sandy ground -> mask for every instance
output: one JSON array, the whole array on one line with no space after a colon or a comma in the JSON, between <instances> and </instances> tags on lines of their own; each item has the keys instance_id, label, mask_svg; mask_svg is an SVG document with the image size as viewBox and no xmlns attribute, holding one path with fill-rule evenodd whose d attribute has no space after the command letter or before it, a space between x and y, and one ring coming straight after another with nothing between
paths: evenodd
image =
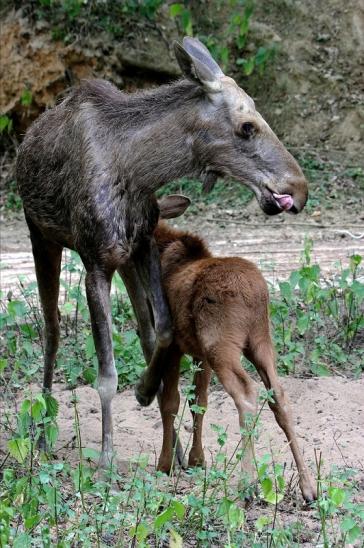
<instances>
[{"instance_id":1,"label":"sandy ground","mask_svg":"<svg viewBox=\"0 0 364 548\"><path fill-rule=\"evenodd\" d=\"M350 380L338 377L305 379L287 378L280 379L291 400L299 441L307 461L314 469L315 457L315 449L321 451L325 470L329 471L332 465L356 468L364 472L364 379ZM162 426L158 408L155 402L148 408L142 408L136 401L132 390L124 390L113 399L114 433L115 450L122 470L124 463L140 453L149 453L151 466L156 463L161 446ZM217 452L216 433L211 429L211 424L218 424L228 431L228 439L226 449L230 456L239 440L239 431L237 414L233 402L220 386L214 386L211 391L209 405L204 424L204 444L206 457L209 462ZM81 386L75 390L78 400L77 406L80 418L82 446L100 449L101 431L101 416L99 400L96 390L88 386ZM294 469L290 452L283 434L276 423L272 413L267 406L262 413L259 439L257 445L257 454L261 456L272 449L275 455L275 460L286 464L287 473ZM58 442L58 446L63 456L73 460L78 458L78 452L75 446L74 411L72 402L73 392L60 383L54 386L54 394L60 404L59 421L60 436ZM181 437L185 448L190 440L191 418L187 408L182 421ZM184 408L182 400L180 411Z\"/></svg>"}]
</instances>

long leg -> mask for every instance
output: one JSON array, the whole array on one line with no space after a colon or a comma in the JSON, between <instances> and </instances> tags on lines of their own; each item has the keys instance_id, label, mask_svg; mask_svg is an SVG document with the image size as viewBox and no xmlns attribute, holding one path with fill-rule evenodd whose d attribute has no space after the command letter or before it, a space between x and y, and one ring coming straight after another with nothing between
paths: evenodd
<instances>
[{"instance_id":1,"label":"long leg","mask_svg":"<svg viewBox=\"0 0 364 548\"><path fill-rule=\"evenodd\" d=\"M155 333L151 317L151 313L146 293L143 287L137 270L133 261L129 260L127 263L119 267L118 271L123 280L130 298L137 321L141 343L145 359L147 364L151 361L153 354L155 343ZM177 460L180 465L183 465L183 449L174 429L173 430L173 444L177 444L176 447ZM163 387L161 383L157 396L160 410L161 410L161 394ZM165 366L169 367L167 361Z\"/></svg>"},{"instance_id":2,"label":"long leg","mask_svg":"<svg viewBox=\"0 0 364 548\"><path fill-rule=\"evenodd\" d=\"M274 401L268 403L273 412L277 422L284 432L289 443L299 474L299 480L300 486L304 499L309 502L317 498L316 488L310 473L307 468L303 459L298 443L295 432L290 405L287 397L280 383L276 372L273 347L270 339L256 341L251 341L246 356L255 366L267 390L273 389L274 393L273 397Z\"/></svg>"},{"instance_id":3,"label":"long leg","mask_svg":"<svg viewBox=\"0 0 364 548\"><path fill-rule=\"evenodd\" d=\"M248 375L243 369L240 362L240 349L231 345L227 346L222 342L217 345L215 351L210 350L207 356L209 365L214 370L227 393L232 397L238 412L240 428L244 430L249 426L248 416L253 417L256 413L256 393L253 382ZM243 462L243 466L247 476L253 476L254 468L252 463L253 459L253 437L248 433L247 437L243 444L244 455Z\"/></svg>"},{"instance_id":4,"label":"long leg","mask_svg":"<svg viewBox=\"0 0 364 548\"><path fill-rule=\"evenodd\" d=\"M28 226L29 226L37 280L40 299L43 312L45 325L44 334L44 366L43 389L43 393L51 393L54 367L59 342L60 334L58 311L59 281L62 251L63 248L59 245L45 240L31 221L27 219Z\"/></svg>"},{"instance_id":5,"label":"long leg","mask_svg":"<svg viewBox=\"0 0 364 548\"><path fill-rule=\"evenodd\" d=\"M137 270L133 261L130 260L118 268L118 272L122 278L126 288L137 320L142 349L146 362L149 363L152 357L155 345L156 338L151 316L146 293L144 289Z\"/></svg>"},{"instance_id":6,"label":"long leg","mask_svg":"<svg viewBox=\"0 0 364 548\"><path fill-rule=\"evenodd\" d=\"M168 349L164 371L163 380L163 387L160 396L160 405L163 427L163 442L158 464L158 470L169 473L171 469L173 461L173 455L176 439L174 425L175 418L178 412L180 401L180 395L178 389L179 371L181 354L177 348L172 345Z\"/></svg>"},{"instance_id":7,"label":"long leg","mask_svg":"<svg viewBox=\"0 0 364 548\"><path fill-rule=\"evenodd\" d=\"M189 459L188 463L190 467L197 466L205 466L205 459L202 444L202 433L204 413L196 413L191 407L191 411L193 419L193 437L192 446L189 455ZM195 393L195 400L189 401L190 407L195 404L206 409L208 402L208 389L211 378L211 369L207 363L203 363L201 369L197 371L194 377Z\"/></svg>"},{"instance_id":8,"label":"long leg","mask_svg":"<svg viewBox=\"0 0 364 548\"><path fill-rule=\"evenodd\" d=\"M95 265L92 269L89 268L86 274L86 290L91 319L93 336L97 355L99 368L98 383L98 391L101 403L102 415L102 452L99 465L103 468L107 468L112 461L113 447L113 436L111 402L117 390L118 379L114 361L112 343L112 332L110 298L110 290L112 273L105 273L102 269Z\"/></svg>"},{"instance_id":9,"label":"long leg","mask_svg":"<svg viewBox=\"0 0 364 548\"><path fill-rule=\"evenodd\" d=\"M162 378L167 350L172 341L172 324L167 300L162 285L162 280L160 260L158 249L154 238L151 238L141 245L141 249L139 253L135 255L134 260L142 283L146 294L152 307L154 319L156 338L156 342L152 357L147 367L136 387L135 393L138 400L141 405L146 406L152 402L159 389Z\"/></svg>"}]
</instances>

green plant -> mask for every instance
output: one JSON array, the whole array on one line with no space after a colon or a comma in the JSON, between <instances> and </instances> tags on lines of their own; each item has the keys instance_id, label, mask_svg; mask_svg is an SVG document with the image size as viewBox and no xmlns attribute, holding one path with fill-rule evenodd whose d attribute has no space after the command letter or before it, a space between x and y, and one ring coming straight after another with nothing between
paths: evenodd
<instances>
[{"instance_id":1,"label":"green plant","mask_svg":"<svg viewBox=\"0 0 364 548\"><path fill-rule=\"evenodd\" d=\"M259 74L263 73L268 63L273 60L276 53L276 44L268 44L258 47L254 53L249 55L247 53L248 38L251 19L254 12L255 3L254 0L230 0L231 11L229 21L224 32L218 36L211 34L206 36L202 35L201 38L205 43L212 53L222 64L226 70L232 57L234 59L234 63L242 72L244 76L250 76L254 70L258 70Z\"/></svg>"},{"instance_id":2,"label":"green plant","mask_svg":"<svg viewBox=\"0 0 364 548\"><path fill-rule=\"evenodd\" d=\"M251 191L244 186L240 185L233 181L218 180L213 189L208 194L204 193L201 182L197 180L193 180L185 178L167 184L156 194L159 196L167 195L173 193L180 193L186 195L191 199L192 203L188 210L189 213L197 213L200 203L212 204L218 202L221 207L243 206L250 202L252 195Z\"/></svg>"},{"instance_id":3,"label":"green plant","mask_svg":"<svg viewBox=\"0 0 364 548\"><path fill-rule=\"evenodd\" d=\"M0 134L5 132L10 133L13 127L13 123L12 119L8 116L4 114L5 115L0 115Z\"/></svg>"},{"instance_id":4,"label":"green plant","mask_svg":"<svg viewBox=\"0 0 364 548\"><path fill-rule=\"evenodd\" d=\"M41 381L42 321L35 283L27 284L21 281L19 295L9 292L2 296L0 317L1 341L0 378L3 398L0 426L6 437L0 462L0 544L18 547L56 544L60 546L140 546L223 545L231 547L246 546L269 546L288 547L308 543L329 546L362 545L364 509L358 498L358 479L356 472L347 468L324 475L321 456L317 460L318 499L311 511L312 531L308 532L303 520L308 511L301 512L285 469L273 452L259 456L253 451L257 482L245 477L243 465L248 445L255 445L266 402L272 397L271 392L261 391L258 415L246 417L246 424L233 450L228 450L229 431L218 424L212 426L216 439L216 448L207 467L183 471L177 468L168 476L155 472L151 457L143 453L129 463L129 471L120 476L115 465L110 470L111 481L99 478L95 468L100 452L85 446L81 435L77 397L72 398L75 447L65 450L57 444L58 403L54 398L27 387L30 382ZM306 240L301 267L277 290L272 288L276 335L281 357L280 366L289 371L300 364L303 357L314 366L316 359L323 362L328 372L339 365L335 344L339 345L345 362L360 356L356 341L363 327L362 320L363 287L360 281L361 257L353 256L348 269L341 269L334 281L323 280L318 265L312 264L312 242ZM56 372L57 380L66 378L71 385L82 382L93 383L96 376L95 355L83 285L83 267L76 253L68 253L62 273L61 310L62 339ZM113 280L112 303L114 325L114 347L121 386L133 383L143 365L132 312L120 277ZM189 404L194 404L193 378L198 366L184 359L182 389L185 400L175 424L180 435L183 431ZM43 434L49 447L57 449L46 458L38 443ZM291 352L289 367L281 360ZM194 405L193 412L204 413L204 408ZM283 512L287 510L294 518L291 523ZM303 344L303 351L294 344ZM253 507L246 507L246 498Z\"/></svg>"},{"instance_id":5,"label":"green plant","mask_svg":"<svg viewBox=\"0 0 364 548\"><path fill-rule=\"evenodd\" d=\"M274 340L278 355L278 367L282 373L305 371L308 363L313 375L328 375L331 369L345 366L348 370L352 369L354 373L360 371L360 362L363 354L360 348L355 345L359 333L364 327L363 303L364 299L364 284L358 280L358 274L362 260L362 256L356 255L351 256L349 267L342 270L334 281L322 279L319 264L311 264L312 241L306 240L302 267L291 273L288 280L279 283L279 298L274 294L271 300L271 317L274 328Z\"/></svg>"},{"instance_id":6,"label":"green plant","mask_svg":"<svg viewBox=\"0 0 364 548\"><path fill-rule=\"evenodd\" d=\"M12 180L7 184L5 191L5 198L3 203L3 207L4 207L6 211L20 211L22 207L22 202L20 197L17 191L16 181Z\"/></svg>"},{"instance_id":7,"label":"green plant","mask_svg":"<svg viewBox=\"0 0 364 548\"><path fill-rule=\"evenodd\" d=\"M26 107L31 105L33 98L31 91L28 89L24 89L20 97L20 102L22 106L26 106Z\"/></svg>"},{"instance_id":8,"label":"green plant","mask_svg":"<svg viewBox=\"0 0 364 548\"><path fill-rule=\"evenodd\" d=\"M181 3L173 3L170 7L170 16L176 19L176 17L180 20L183 31L188 35L191 36L193 35L193 27L192 16L191 11L187 8L185 4Z\"/></svg>"}]
</instances>

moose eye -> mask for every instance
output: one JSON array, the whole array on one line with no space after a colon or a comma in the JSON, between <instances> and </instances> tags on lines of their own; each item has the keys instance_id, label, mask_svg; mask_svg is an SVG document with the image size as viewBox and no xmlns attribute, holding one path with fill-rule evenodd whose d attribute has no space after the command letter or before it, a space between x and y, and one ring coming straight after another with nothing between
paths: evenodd
<instances>
[{"instance_id":1,"label":"moose eye","mask_svg":"<svg viewBox=\"0 0 364 548\"><path fill-rule=\"evenodd\" d=\"M241 125L240 132L239 131L240 136L246 139L248 139L254 135L256 130L256 129L253 123L249 122L246 122Z\"/></svg>"}]
</instances>

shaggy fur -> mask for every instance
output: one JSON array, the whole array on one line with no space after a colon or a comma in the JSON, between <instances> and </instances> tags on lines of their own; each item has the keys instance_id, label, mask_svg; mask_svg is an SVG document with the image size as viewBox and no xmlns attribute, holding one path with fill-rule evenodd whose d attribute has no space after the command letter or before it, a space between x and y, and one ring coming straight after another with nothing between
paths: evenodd
<instances>
[{"instance_id":1,"label":"shaggy fur","mask_svg":"<svg viewBox=\"0 0 364 548\"><path fill-rule=\"evenodd\" d=\"M195 403L207 408L207 393L211 372L214 371L227 392L233 399L239 414L240 426L244 429L246 413L255 414L256 397L254 384L240 364L241 352L254 364L267 389L274 389L274 399L270 404L278 423L284 431L290 444L300 475L300 485L304 498L309 501L316 497L315 486L303 461L296 438L288 401L278 380L275 367L274 352L270 333L268 309L269 297L267 285L258 268L251 262L238 257L214 258L201 238L185 232L175 230L163 223L159 223L155 235L161 258L163 280L174 323L174 338L166 360L161 407L163 422L163 445L158 468L169 473L173 457L173 440L172 436L174 419L178 412L179 403L178 382L180 361L183 354L190 354L196 362L201 362L201 369L195 377L196 393ZM194 431L192 447L189 456L189 466L203 465L205 461L202 443L202 415L193 413ZM245 464L248 471L252 459L250 443L247 443Z\"/></svg>"}]
</instances>

